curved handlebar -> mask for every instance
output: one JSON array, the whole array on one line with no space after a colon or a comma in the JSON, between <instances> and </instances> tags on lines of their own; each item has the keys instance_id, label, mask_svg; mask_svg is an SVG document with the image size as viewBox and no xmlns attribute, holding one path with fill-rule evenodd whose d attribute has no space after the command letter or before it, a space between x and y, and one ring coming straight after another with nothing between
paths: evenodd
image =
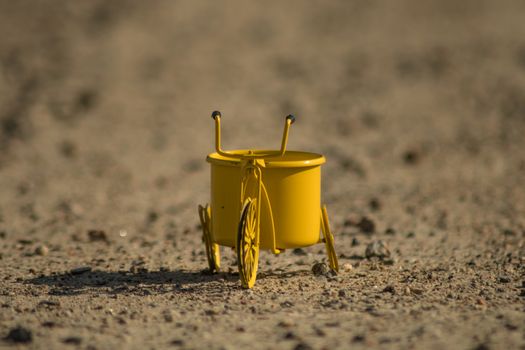
<instances>
[{"instance_id":1,"label":"curved handlebar","mask_svg":"<svg viewBox=\"0 0 525 350\"><path fill-rule=\"evenodd\" d=\"M226 151L222 150L221 143L221 130L220 125L221 113L218 111L214 111L211 116L215 121L215 146L216 152L220 155L231 158L240 159L253 159L262 158L270 156L282 156L285 154L287 145L289 131L290 127L295 121L295 117L290 114L285 119L285 123L281 145L281 150L266 154L250 155L236 154Z\"/></svg>"}]
</instances>

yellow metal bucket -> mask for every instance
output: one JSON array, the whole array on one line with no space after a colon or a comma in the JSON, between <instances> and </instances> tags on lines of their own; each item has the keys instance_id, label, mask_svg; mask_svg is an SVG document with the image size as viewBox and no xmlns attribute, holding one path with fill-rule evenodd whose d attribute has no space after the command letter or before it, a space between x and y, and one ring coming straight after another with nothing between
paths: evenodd
<instances>
[{"instance_id":1,"label":"yellow metal bucket","mask_svg":"<svg viewBox=\"0 0 525 350\"><path fill-rule=\"evenodd\" d=\"M199 206L198 210L203 232L203 240L210 271L215 272L220 269L220 253L219 246L235 247L241 285L245 288L252 288L256 280L259 254L259 249L267 249L277 254L288 248L304 247L324 242L332 271L338 271L338 264L334 246L334 239L329 226L326 207L321 205L321 166L326 160L321 154L286 150L289 128L296 118L290 114L286 118L280 150L242 150L226 151L221 148L221 112L215 111L211 114L215 122L215 146L216 152L208 155L207 160L211 165L211 205Z\"/></svg>"},{"instance_id":2,"label":"yellow metal bucket","mask_svg":"<svg viewBox=\"0 0 525 350\"><path fill-rule=\"evenodd\" d=\"M308 152L286 151L283 156L263 158L261 162L262 177L265 189L261 203L260 224L260 249L285 249L309 246L320 242L321 166L326 160L323 155ZM228 157L213 152L206 158L211 165L211 232L212 240L220 245L235 247L240 216L241 206L239 199L241 195L241 160ZM264 150L258 151L238 150L229 152L238 155L250 154L254 155L270 153Z\"/></svg>"}]
</instances>

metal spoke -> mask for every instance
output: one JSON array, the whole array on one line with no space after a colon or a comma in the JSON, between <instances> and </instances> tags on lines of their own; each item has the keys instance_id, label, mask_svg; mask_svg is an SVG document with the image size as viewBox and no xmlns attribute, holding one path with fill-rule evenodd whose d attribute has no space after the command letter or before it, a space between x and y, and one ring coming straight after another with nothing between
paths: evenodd
<instances>
[{"instance_id":1,"label":"metal spoke","mask_svg":"<svg viewBox=\"0 0 525 350\"><path fill-rule=\"evenodd\" d=\"M255 199L251 199L246 205L243 212L240 225L237 251L239 264L239 270L243 287L251 288L255 280L258 261L258 242L256 242L257 234L257 202Z\"/></svg>"}]
</instances>

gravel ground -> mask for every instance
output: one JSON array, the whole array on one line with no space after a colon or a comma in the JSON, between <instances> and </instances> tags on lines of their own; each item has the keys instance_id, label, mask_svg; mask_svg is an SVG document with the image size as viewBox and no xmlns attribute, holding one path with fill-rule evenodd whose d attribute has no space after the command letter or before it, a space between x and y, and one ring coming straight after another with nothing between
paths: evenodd
<instances>
[{"instance_id":1,"label":"gravel ground","mask_svg":"<svg viewBox=\"0 0 525 350\"><path fill-rule=\"evenodd\" d=\"M337 348L440 349L525 349L525 4L521 1L302 1L251 3L239 1L212 2L136 1L2 1L0 8L0 348L158 349L163 348L208 349L333 349ZM234 252L223 247L221 273L208 274L196 207L209 201L209 168L204 159L213 149L213 125L209 115L215 109L223 111L224 148L277 148L284 116L292 112L298 118L290 133L289 149L323 153L328 161L323 167L323 201L328 207L341 269L337 276L321 272L326 256L322 244L276 255L261 251L257 285L251 290L240 289Z\"/></svg>"}]
</instances>

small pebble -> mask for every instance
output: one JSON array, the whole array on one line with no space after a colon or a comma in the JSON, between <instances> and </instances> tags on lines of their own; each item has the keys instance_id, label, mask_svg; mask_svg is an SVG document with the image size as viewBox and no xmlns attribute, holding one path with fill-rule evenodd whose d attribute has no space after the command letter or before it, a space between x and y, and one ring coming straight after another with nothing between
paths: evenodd
<instances>
[{"instance_id":1,"label":"small pebble","mask_svg":"<svg viewBox=\"0 0 525 350\"><path fill-rule=\"evenodd\" d=\"M147 215L146 222L149 224L153 224L155 222L159 219L159 215L156 211L152 210L150 211L149 211Z\"/></svg>"},{"instance_id":2,"label":"small pebble","mask_svg":"<svg viewBox=\"0 0 525 350\"><path fill-rule=\"evenodd\" d=\"M93 269L89 266L82 266L70 270L70 273L74 275L79 275L88 272L89 272Z\"/></svg>"},{"instance_id":3,"label":"small pebble","mask_svg":"<svg viewBox=\"0 0 525 350\"><path fill-rule=\"evenodd\" d=\"M284 339L296 339L297 337L294 332L290 331L289 331L284 334Z\"/></svg>"},{"instance_id":4,"label":"small pebble","mask_svg":"<svg viewBox=\"0 0 525 350\"><path fill-rule=\"evenodd\" d=\"M317 263L315 263L312 267L312 273L316 276L324 276L328 274L329 272L329 268L325 263L319 262Z\"/></svg>"},{"instance_id":5,"label":"small pebble","mask_svg":"<svg viewBox=\"0 0 525 350\"><path fill-rule=\"evenodd\" d=\"M414 150L407 150L403 155L403 159L406 164L410 164L411 165L415 164L419 162L420 156L418 152Z\"/></svg>"},{"instance_id":6,"label":"small pebble","mask_svg":"<svg viewBox=\"0 0 525 350\"><path fill-rule=\"evenodd\" d=\"M63 140L58 146L59 152L66 158L74 158L77 154L77 149L76 145L72 142L68 140Z\"/></svg>"},{"instance_id":7,"label":"small pebble","mask_svg":"<svg viewBox=\"0 0 525 350\"><path fill-rule=\"evenodd\" d=\"M292 251L294 255L304 256L308 254L301 248L296 248Z\"/></svg>"},{"instance_id":8,"label":"small pebble","mask_svg":"<svg viewBox=\"0 0 525 350\"><path fill-rule=\"evenodd\" d=\"M379 240L371 243L367 245L365 252L365 254L366 258L371 259L369 258L377 257L382 259L390 257L391 253L387 244L387 243L381 240Z\"/></svg>"},{"instance_id":9,"label":"small pebble","mask_svg":"<svg viewBox=\"0 0 525 350\"><path fill-rule=\"evenodd\" d=\"M374 211L377 211L381 209L381 202L376 198L371 198L369 202L370 209Z\"/></svg>"},{"instance_id":10,"label":"small pebble","mask_svg":"<svg viewBox=\"0 0 525 350\"><path fill-rule=\"evenodd\" d=\"M163 313L163 317L166 323L167 322L173 322L174 319L172 314L170 310L165 310Z\"/></svg>"},{"instance_id":11,"label":"small pebble","mask_svg":"<svg viewBox=\"0 0 525 350\"><path fill-rule=\"evenodd\" d=\"M364 337L366 336L362 335L358 334L360 335L356 335L352 338L352 342L364 342L366 338Z\"/></svg>"},{"instance_id":12,"label":"small pebble","mask_svg":"<svg viewBox=\"0 0 525 350\"><path fill-rule=\"evenodd\" d=\"M175 339L171 341L171 344L175 346L182 346L184 345L184 341L181 339Z\"/></svg>"},{"instance_id":13,"label":"small pebble","mask_svg":"<svg viewBox=\"0 0 525 350\"><path fill-rule=\"evenodd\" d=\"M385 293L397 294L396 293L395 287L391 285L387 285L383 290L384 294Z\"/></svg>"},{"instance_id":14,"label":"small pebble","mask_svg":"<svg viewBox=\"0 0 525 350\"><path fill-rule=\"evenodd\" d=\"M411 290L413 294L420 295L422 295L424 292L424 290L419 288L412 288Z\"/></svg>"},{"instance_id":15,"label":"small pebble","mask_svg":"<svg viewBox=\"0 0 525 350\"><path fill-rule=\"evenodd\" d=\"M511 279L507 276L500 276L499 278L499 282L502 283L510 283L511 281Z\"/></svg>"},{"instance_id":16,"label":"small pebble","mask_svg":"<svg viewBox=\"0 0 525 350\"><path fill-rule=\"evenodd\" d=\"M49 248L45 245L40 245L35 248L35 254L38 255L43 256L47 256L49 252Z\"/></svg>"},{"instance_id":17,"label":"small pebble","mask_svg":"<svg viewBox=\"0 0 525 350\"><path fill-rule=\"evenodd\" d=\"M352 264L348 263L345 263L341 265L341 270L345 272L349 272L349 271L353 270L353 268Z\"/></svg>"},{"instance_id":18,"label":"small pebble","mask_svg":"<svg viewBox=\"0 0 525 350\"><path fill-rule=\"evenodd\" d=\"M369 234L371 234L375 232L375 223L370 219L366 217L362 217L360 221L357 223L357 227L364 233Z\"/></svg>"},{"instance_id":19,"label":"small pebble","mask_svg":"<svg viewBox=\"0 0 525 350\"><path fill-rule=\"evenodd\" d=\"M304 342L299 342L294 348L294 350L310 350L313 348L310 345Z\"/></svg>"},{"instance_id":20,"label":"small pebble","mask_svg":"<svg viewBox=\"0 0 525 350\"><path fill-rule=\"evenodd\" d=\"M90 242L94 242L101 241L108 243L109 241L106 232L103 230L89 230L88 233L88 237Z\"/></svg>"},{"instance_id":21,"label":"small pebble","mask_svg":"<svg viewBox=\"0 0 525 350\"><path fill-rule=\"evenodd\" d=\"M385 231L385 234L390 235L395 235L396 232L395 229L391 228L387 228Z\"/></svg>"},{"instance_id":22,"label":"small pebble","mask_svg":"<svg viewBox=\"0 0 525 350\"><path fill-rule=\"evenodd\" d=\"M76 345L80 345L82 342L82 338L81 338L77 336L71 336L63 339L63 343L67 344Z\"/></svg>"},{"instance_id":23,"label":"small pebble","mask_svg":"<svg viewBox=\"0 0 525 350\"><path fill-rule=\"evenodd\" d=\"M295 326L295 323L289 320L283 320L278 323L278 325L279 327L288 328Z\"/></svg>"},{"instance_id":24,"label":"small pebble","mask_svg":"<svg viewBox=\"0 0 525 350\"><path fill-rule=\"evenodd\" d=\"M6 340L10 342L19 343L28 343L32 342L32 333L30 330L20 326L14 327L16 328L11 329L5 339Z\"/></svg>"}]
</instances>

